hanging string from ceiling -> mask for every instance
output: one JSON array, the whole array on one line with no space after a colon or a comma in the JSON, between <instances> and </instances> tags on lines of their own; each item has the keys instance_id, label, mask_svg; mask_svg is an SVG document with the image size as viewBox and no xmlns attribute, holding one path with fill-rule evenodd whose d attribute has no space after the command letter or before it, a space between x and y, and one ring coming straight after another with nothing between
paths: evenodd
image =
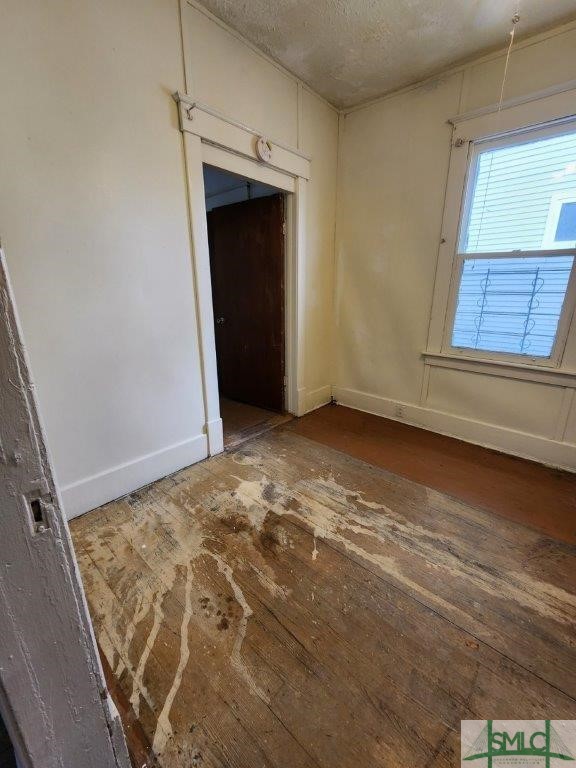
<instances>
[{"instance_id":1,"label":"hanging string from ceiling","mask_svg":"<svg viewBox=\"0 0 576 768\"><path fill-rule=\"evenodd\" d=\"M520 22L520 0L518 0L515 14L514 15L511 20L511 24L512 24L509 35L509 43L506 56L503 76L498 107L498 113L501 111L507 77L510 58L514 41L517 24Z\"/></svg>"},{"instance_id":2,"label":"hanging string from ceiling","mask_svg":"<svg viewBox=\"0 0 576 768\"><path fill-rule=\"evenodd\" d=\"M498 106L496 116L496 122L500 123L500 115L502 107L507 79L509 63L514 42L516 29L517 26L520 21L520 4L521 0L517 0L516 10L511 20L511 26L509 34L509 42L507 50ZM491 153L489 159L489 165L487 171L486 190L491 179L492 173L492 168L495 154ZM486 210L485 204L483 203L480 216L480 224L478 228L476 247L478 244Z\"/></svg>"}]
</instances>

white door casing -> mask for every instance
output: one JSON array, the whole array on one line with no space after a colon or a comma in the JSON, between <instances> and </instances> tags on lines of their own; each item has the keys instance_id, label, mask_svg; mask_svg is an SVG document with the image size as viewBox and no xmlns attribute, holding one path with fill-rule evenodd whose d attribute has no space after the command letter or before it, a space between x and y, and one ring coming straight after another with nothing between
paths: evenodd
<instances>
[{"instance_id":1,"label":"white door casing","mask_svg":"<svg viewBox=\"0 0 576 768\"><path fill-rule=\"evenodd\" d=\"M286 409L297 416L305 412L303 379L305 270L306 250L306 198L307 182L310 177L310 158L297 150L266 138L270 151L269 160L265 163L258 159L257 147L261 134L256 130L228 118L184 94L176 93L174 97L178 104L180 128L183 134L188 190L191 241L205 408L205 420L209 454L213 455L223 450L222 422L220 417L211 285L203 171L203 162L287 191L286 292Z\"/></svg>"}]
</instances>

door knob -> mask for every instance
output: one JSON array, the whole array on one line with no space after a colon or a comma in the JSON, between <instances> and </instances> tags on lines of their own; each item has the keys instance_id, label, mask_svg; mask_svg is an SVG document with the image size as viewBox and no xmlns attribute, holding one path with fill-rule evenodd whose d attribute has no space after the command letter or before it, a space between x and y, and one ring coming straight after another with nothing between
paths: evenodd
<instances>
[{"instance_id":1,"label":"door knob","mask_svg":"<svg viewBox=\"0 0 576 768\"><path fill-rule=\"evenodd\" d=\"M225 323L225 319L223 316L216 318L216 322L217 324L221 324Z\"/></svg>"}]
</instances>

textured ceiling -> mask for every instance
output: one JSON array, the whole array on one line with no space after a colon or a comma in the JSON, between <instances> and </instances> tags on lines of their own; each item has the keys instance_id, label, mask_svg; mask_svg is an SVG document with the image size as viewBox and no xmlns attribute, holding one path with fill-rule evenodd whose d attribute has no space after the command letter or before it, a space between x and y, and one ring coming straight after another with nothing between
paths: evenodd
<instances>
[{"instance_id":1,"label":"textured ceiling","mask_svg":"<svg viewBox=\"0 0 576 768\"><path fill-rule=\"evenodd\" d=\"M351 106L427 77L450 65L491 49L506 45L512 18L519 0L200 0L204 6L338 107ZM517 29L518 35L526 36L576 16L576 0L521 0L520 19Z\"/></svg>"}]
</instances>

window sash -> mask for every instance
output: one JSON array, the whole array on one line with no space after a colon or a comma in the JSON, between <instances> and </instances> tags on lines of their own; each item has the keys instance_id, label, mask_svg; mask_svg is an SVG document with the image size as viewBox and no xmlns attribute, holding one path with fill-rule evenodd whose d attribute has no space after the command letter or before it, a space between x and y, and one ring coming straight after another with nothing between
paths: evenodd
<instances>
[{"instance_id":1,"label":"window sash","mask_svg":"<svg viewBox=\"0 0 576 768\"><path fill-rule=\"evenodd\" d=\"M443 352L452 355L485 360L496 360L512 362L529 362L542 367L556 367L560 365L576 304L576 247L567 249L555 249L532 251L513 251L482 253L457 252L454 259L442 348ZM574 259L570 276L559 319L553 346L549 357L533 356L526 354L473 349L469 347L456 347L452 345L452 339L463 268L465 260L480 260L524 258L550 258L559 256L572 256Z\"/></svg>"},{"instance_id":2,"label":"window sash","mask_svg":"<svg viewBox=\"0 0 576 768\"><path fill-rule=\"evenodd\" d=\"M565 119L542 125L529 126L514 132L509 132L504 135L478 138L470 142L461 209L458 222L457 241L457 247L458 253L463 252L463 246L470 222L473 200L479 169L479 161L480 155L487 151L519 146L543 139L576 133L576 118L572 116ZM514 249L509 249L508 254L515 253ZM540 249L539 253L545 253L544 249ZM469 256L475 251L467 251Z\"/></svg>"}]
</instances>

